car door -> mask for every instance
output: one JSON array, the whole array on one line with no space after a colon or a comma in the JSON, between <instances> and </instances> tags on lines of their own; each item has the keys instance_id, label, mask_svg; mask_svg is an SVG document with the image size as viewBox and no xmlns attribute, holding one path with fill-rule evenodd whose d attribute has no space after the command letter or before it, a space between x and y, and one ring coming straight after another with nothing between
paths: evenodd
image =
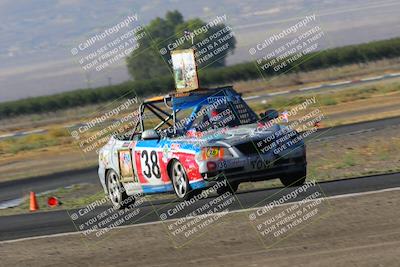
<instances>
[{"instance_id":1,"label":"car door","mask_svg":"<svg viewBox=\"0 0 400 267\"><path fill-rule=\"evenodd\" d=\"M113 153L113 165L115 170L119 170L119 174L121 183L123 183L128 195L133 195L131 194L142 192L142 188L140 184L137 170L135 162L135 147L140 136L139 134L133 136L132 140L116 140L114 144L112 149Z\"/></svg>"},{"instance_id":2,"label":"car door","mask_svg":"<svg viewBox=\"0 0 400 267\"><path fill-rule=\"evenodd\" d=\"M136 145L134 155L136 167L138 174L139 181L145 193L150 193L163 192L170 191L171 185L169 177L167 171L167 163L164 156L165 150L167 146L166 141L154 140L139 140Z\"/></svg>"}]
</instances>

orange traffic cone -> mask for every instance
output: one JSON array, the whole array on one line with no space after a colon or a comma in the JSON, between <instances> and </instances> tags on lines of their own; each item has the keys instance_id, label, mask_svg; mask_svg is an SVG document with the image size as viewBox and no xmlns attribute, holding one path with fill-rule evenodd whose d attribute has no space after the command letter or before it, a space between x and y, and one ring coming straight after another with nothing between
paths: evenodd
<instances>
[{"instance_id":1,"label":"orange traffic cone","mask_svg":"<svg viewBox=\"0 0 400 267\"><path fill-rule=\"evenodd\" d=\"M35 193L34 192L30 192L30 211L34 211L39 210L39 208Z\"/></svg>"}]
</instances>

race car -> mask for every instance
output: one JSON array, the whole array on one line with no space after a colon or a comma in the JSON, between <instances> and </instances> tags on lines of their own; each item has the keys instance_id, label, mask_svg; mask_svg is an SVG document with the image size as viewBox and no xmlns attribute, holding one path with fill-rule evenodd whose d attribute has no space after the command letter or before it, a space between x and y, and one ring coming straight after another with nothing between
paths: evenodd
<instances>
[{"instance_id":1,"label":"race car","mask_svg":"<svg viewBox=\"0 0 400 267\"><path fill-rule=\"evenodd\" d=\"M279 178L285 186L300 185L305 182L307 165L305 145L297 131L279 122L279 113L273 109L257 115L231 86L211 89L200 89L183 93L174 93L145 100L137 111L138 119L134 126L124 134L112 136L107 144L99 150L99 163L98 174L105 193L117 209L127 205L125 200L136 194L148 194L174 192L179 200L186 200L222 180L228 181L224 186L218 188L217 193L222 194L228 191L235 192L241 182L256 181Z\"/></svg>"}]
</instances>

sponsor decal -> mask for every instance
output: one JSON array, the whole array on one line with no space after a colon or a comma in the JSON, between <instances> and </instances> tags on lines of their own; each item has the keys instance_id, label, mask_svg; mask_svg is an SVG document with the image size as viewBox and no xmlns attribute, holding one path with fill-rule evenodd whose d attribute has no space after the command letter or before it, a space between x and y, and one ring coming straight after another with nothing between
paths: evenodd
<instances>
[{"instance_id":1,"label":"sponsor decal","mask_svg":"<svg viewBox=\"0 0 400 267\"><path fill-rule=\"evenodd\" d=\"M123 150L119 152L120 170L122 178L123 177L133 177L133 173L132 164L131 155L129 150Z\"/></svg>"},{"instance_id":2,"label":"sponsor decal","mask_svg":"<svg viewBox=\"0 0 400 267\"><path fill-rule=\"evenodd\" d=\"M282 112L281 117L282 117L282 121L285 122L289 122L288 115L288 111L284 110L286 111Z\"/></svg>"},{"instance_id":3,"label":"sponsor decal","mask_svg":"<svg viewBox=\"0 0 400 267\"><path fill-rule=\"evenodd\" d=\"M162 149L162 161L165 163L167 163L170 158L172 158L173 154L170 150L168 145L166 144L165 144Z\"/></svg>"},{"instance_id":4,"label":"sponsor decal","mask_svg":"<svg viewBox=\"0 0 400 267\"><path fill-rule=\"evenodd\" d=\"M180 148L180 144L178 143L172 143L171 146L171 150L179 150Z\"/></svg>"},{"instance_id":5,"label":"sponsor decal","mask_svg":"<svg viewBox=\"0 0 400 267\"><path fill-rule=\"evenodd\" d=\"M210 104L222 101L225 103L229 100L224 96L211 96L213 97L208 97L207 100L208 103Z\"/></svg>"}]
</instances>

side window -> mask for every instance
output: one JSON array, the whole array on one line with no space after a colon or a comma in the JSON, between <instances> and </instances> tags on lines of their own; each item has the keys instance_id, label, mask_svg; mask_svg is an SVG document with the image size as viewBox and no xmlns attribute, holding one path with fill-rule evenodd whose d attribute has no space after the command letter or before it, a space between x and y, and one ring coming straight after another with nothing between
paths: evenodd
<instances>
[{"instance_id":1,"label":"side window","mask_svg":"<svg viewBox=\"0 0 400 267\"><path fill-rule=\"evenodd\" d=\"M137 141L141 140L141 133L134 133L132 140L133 141Z\"/></svg>"},{"instance_id":2,"label":"side window","mask_svg":"<svg viewBox=\"0 0 400 267\"><path fill-rule=\"evenodd\" d=\"M206 109L206 106L203 106L199 112L196 114L198 114L192 125L193 128L196 128L197 131L204 131L209 129L212 128L209 115Z\"/></svg>"},{"instance_id":3,"label":"side window","mask_svg":"<svg viewBox=\"0 0 400 267\"><path fill-rule=\"evenodd\" d=\"M237 99L231 103L232 107L235 111L235 113L239 120L241 124L244 124L253 123L257 121L257 116L251 109L244 100L240 98L241 99Z\"/></svg>"}]
</instances>

